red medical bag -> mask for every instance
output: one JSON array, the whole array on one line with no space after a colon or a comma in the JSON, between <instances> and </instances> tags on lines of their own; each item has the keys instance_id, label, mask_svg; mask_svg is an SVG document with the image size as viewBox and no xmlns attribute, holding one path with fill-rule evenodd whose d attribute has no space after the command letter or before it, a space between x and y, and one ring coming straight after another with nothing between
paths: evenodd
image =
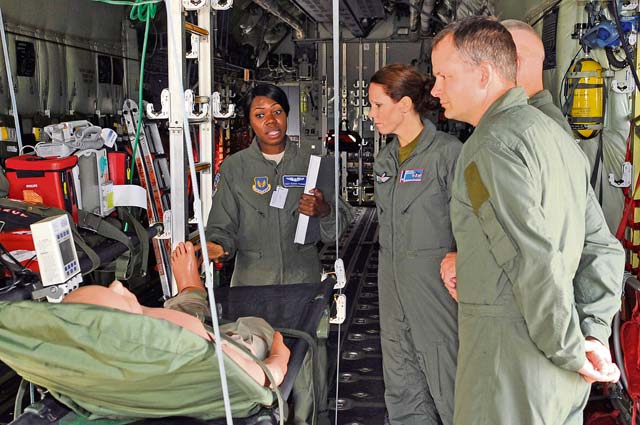
<instances>
[{"instance_id":1,"label":"red medical bag","mask_svg":"<svg viewBox=\"0 0 640 425\"><path fill-rule=\"evenodd\" d=\"M76 222L78 218L77 211L77 201L72 170L77 164L78 159L74 155L64 158L43 158L33 155L23 155L6 159L5 167L6 176L9 181L9 198L27 201L31 203L54 207L70 212Z\"/></svg>"}]
</instances>

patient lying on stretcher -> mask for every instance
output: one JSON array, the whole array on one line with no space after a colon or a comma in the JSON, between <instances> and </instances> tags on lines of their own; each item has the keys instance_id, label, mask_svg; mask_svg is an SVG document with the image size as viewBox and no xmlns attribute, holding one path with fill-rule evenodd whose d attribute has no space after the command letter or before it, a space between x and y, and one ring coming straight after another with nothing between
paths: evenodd
<instances>
[{"instance_id":1,"label":"patient lying on stretcher","mask_svg":"<svg viewBox=\"0 0 640 425\"><path fill-rule=\"evenodd\" d=\"M208 340L214 340L214 335L206 329L201 320L209 311L205 288L200 279L194 248L191 242L179 244L172 253L171 259L172 269L178 288L178 295L165 303L165 308L153 308L142 306L134 294L124 287L121 282L115 281L107 287L92 285L81 287L65 297L62 303L72 303L91 304L120 310L135 314L140 314L169 321L190 331ZM236 323L220 326L220 330L251 351L253 355L262 360L274 378L272 385L279 385L283 380L286 373L290 353L283 341L282 335L271 328L264 320L254 317L240 318ZM262 368L239 349L239 348L223 340L221 349L250 376L258 383L268 386L269 382Z\"/></svg>"}]
</instances>

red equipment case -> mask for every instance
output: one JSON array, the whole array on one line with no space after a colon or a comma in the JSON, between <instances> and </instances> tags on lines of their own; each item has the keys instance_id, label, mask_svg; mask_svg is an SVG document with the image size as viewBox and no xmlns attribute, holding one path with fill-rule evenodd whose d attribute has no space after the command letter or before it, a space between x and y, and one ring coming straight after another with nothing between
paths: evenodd
<instances>
[{"instance_id":1,"label":"red equipment case","mask_svg":"<svg viewBox=\"0 0 640 425\"><path fill-rule=\"evenodd\" d=\"M77 164L77 157L73 155L65 158L43 158L32 155L22 155L15 157L7 158L5 165L6 176L9 181L9 198L21 200L59 208L70 212L77 223L77 201L72 170Z\"/></svg>"}]
</instances>

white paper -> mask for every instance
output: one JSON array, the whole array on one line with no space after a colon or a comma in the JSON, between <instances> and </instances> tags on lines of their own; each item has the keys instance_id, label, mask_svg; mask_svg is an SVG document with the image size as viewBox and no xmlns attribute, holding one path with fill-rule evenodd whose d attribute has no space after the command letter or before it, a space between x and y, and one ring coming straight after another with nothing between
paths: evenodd
<instances>
[{"instance_id":1,"label":"white paper","mask_svg":"<svg viewBox=\"0 0 640 425\"><path fill-rule=\"evenodd\" d=\"M146 190L140 186L136 185L113 185L113 207L124 206L133 206L147 209L147 197Z\"/></svg>"},{"instance_id":2,"label":"white paper","mask_svg":"<svg viewBox=\"0 0 640 425\"><path fill-rule=\"evenodd\" d=\"M270 204L271 207L282 209L285 205L288 192L288 189L278 185L272 193Z\"/></svg>"},{"instance_id":3,"label":"white paper","mask_svg":"<svg viewBox=\"0 0 640 425\"><path fill-rule=\"evenodd\" d=\"M321 156L310 155L310 159L306 182L304 190L304 193L310 194L310 191L316 187L321 161ZM309 220L309 216L300 213L297 225L294 243L303 244L305 243Z\"/></svg>"}]
</instances>

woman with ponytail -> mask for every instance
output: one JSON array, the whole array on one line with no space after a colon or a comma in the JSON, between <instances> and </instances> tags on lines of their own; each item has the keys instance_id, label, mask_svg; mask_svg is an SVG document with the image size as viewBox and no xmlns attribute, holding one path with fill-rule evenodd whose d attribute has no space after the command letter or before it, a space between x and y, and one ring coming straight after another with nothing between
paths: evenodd
<instances>
[{"instance_id":1,"label":"woman with ponytail","mask_svg":"<svg viewBox=\"0 0 640 425\"><path fill-rule=\"evenodd\" d=\"M380 133L395 136L379 153L375 161L375 197L380 226L379 237L380 244L378 286L386 405L390 424L452 424L457 348L457 305L443 285L440 275L440 263L445 254L456 249L449 216L449 204L455 164L462 145L455 137L438 131L424 115L440 106L430 94L433 78L421 75L413 66L395 64L384 67L375 73L369 84L370 115Z\"/></svg>"}]
</instances>

